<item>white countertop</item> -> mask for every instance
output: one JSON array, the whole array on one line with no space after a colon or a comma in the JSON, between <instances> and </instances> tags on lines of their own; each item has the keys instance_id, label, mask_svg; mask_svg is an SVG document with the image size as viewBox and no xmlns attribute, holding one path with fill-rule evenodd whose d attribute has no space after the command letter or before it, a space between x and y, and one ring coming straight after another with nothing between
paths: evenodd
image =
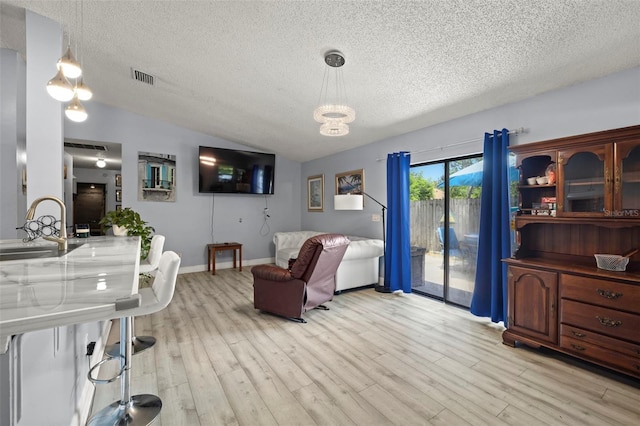
<instances>
[{"instance_id":1,"label":"white countertop","mask_svg":"<svg viewBox=\"0 0 640 426\"><path fill-rule=\"evenodd\" d=\"M114 304L117 299L128 298L137 293L140 249L140 237L91 237L84 239L70 239L68 243L84 243L62 257L55 257L5 261L0 262L0 352L8 337L26 332L79 323L104 320L119 317ZM56 246L56 243L43 240L23 244L20 240L0 240L0 248L43 246Z\"/></svg>"}]
</instances>

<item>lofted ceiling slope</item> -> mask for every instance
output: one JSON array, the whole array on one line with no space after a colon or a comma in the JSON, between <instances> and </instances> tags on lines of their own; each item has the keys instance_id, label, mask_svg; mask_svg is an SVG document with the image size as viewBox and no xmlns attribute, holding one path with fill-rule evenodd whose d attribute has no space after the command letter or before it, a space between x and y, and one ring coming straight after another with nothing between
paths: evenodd
<instances>
[{"instance_id":1,"label":"lofted ceiling slope","mask_svg":"<svg viewBox=\"0 0 640 426\"><path fill-rule=\"evenodd\" d=\"M13 23L14 7L26 8L64 24L65 35L71 34L72 46L78 41L87 83L93 90L96 101L303 162L346 150L441 122L640 65L640 0L442 0L402 1L81 1L34 1L2 0L3 22ZM349 103L358 113L349 135L335 139L321 136L311 113L318 104L325 65L324 53L337 48L347 59L343 68ZM2 46L24 50L13 24L3 29ZM132 67L155 76L154 87L131 79Z\"/></svg>"}]
</instances>

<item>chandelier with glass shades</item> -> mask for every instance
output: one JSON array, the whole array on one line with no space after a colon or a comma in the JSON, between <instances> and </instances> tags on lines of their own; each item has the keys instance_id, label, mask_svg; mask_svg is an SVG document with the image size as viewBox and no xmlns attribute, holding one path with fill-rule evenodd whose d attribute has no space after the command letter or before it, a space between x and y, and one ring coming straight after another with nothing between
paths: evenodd
<instances>
[{"instance_id":1,"label":"chandelier with glass shades","mask_svg":"<svg viewBox=\"0 0 640 426\"><path fill-rule=\"evenodd\" d=\"M320 105L314 111L314 120L320 123L320 134L334 137L347 135L349 132L349 124L355 120L355 113L354 109L345 104L347 100L345 83L341 68L345 62L344 56L339 51L328 51L325 56L325 62L328 66L325 70L320 95Z\"/></svg>"},{"instance_id":2,"label":"chandelier with glass shades","mask_svg":"<svg viewBox=\"0 0 640 426\"><path fill-rule=\"evenodd\" d=\"M71 41L69 35L68 45L66 51L57 63L57 73L52 79L48 81L46 88L50 96L61 102L70 102L65 111L65 115L71 120L77 122L82 122L86 120L88 115L80 100L88 100L92 98L92 93L88 86L83 82L81 65L75 58L71 49ZM77 2L76 4L76 31L77 29ZM74 80L74 84L70 83L70 79ZM77 41L76 39L76 50L78 50Z\"/></svg>"}]
</instances>

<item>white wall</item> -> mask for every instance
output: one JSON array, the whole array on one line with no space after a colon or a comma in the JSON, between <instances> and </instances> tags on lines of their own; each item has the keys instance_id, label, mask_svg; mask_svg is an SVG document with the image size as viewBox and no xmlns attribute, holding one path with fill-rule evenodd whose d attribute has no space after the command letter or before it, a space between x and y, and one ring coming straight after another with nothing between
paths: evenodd
<instances>
[{"instance_id":1,"label":"white wall","mask_svg":"<svg viewBox=\"0 0 640 426\"><path fill-rule=\"evenodd\" d=\"M46 90L47 83L57 72L56 63L62 55L62 32L58 23L27 10L25 14L27 32L26 37L26 48L27 60L26 75L27 171L27 203L31 204L38 197L50 195L63 199L63 155L62 118L63 104L51 98ZM48 213L60 219L60 209L56 204L49 201L37 207L36 217Z\"/></svg>"},{"instance_id":2,"label":"white wall","mask_svg":"<svg viewBox=\"0 0 640 426\"><path fill-rule=\"evenodd\" d=\"M3 201L0 205L0 239L12 239L17 237L16 226L23 225L18 220L18 195L21 191L21 183L17 166L18 144L18 115L24 114L24 111L18 111L18 103L20 87L18 76L24 69L23 61L15 51L0 48L0 183L0 197ZM21 91L24 92L24 84Z\"/></svg>"},{"instance_id":3,"label":"white wall","mask_svg":"<svg viewBox=\"0 0 640 426\"><path fill-rule=\"evenodd\" d=\"M386 154L397 151L411 151L411 164L416 164L482 152L482 140L484 133L503 128L513 129L524 127L528 133L510 137L510 143L514 145L640 124L640 68L634 68L601 78L539 95L535 97L470 115L324 158L302 164L303 195L302 228L381 238L382 234L382 224L371 221L372 214L380 214L380 206L365 198L365 211L333 211L333 196L335 192L335 174L361 168L365 170L365 191L386 205ZM322 173L325 175L325 208L323 213L306 212L306 177ZM475 142L458 144L476 138Z\"/></svg>"},{"instance_id":4,"label":"white wall","mask_svg":"<svg viewBox=\"0 0 640 426\"><path fill-rule=\"evenodd\" d=\"M204 194L198 193L198 149L199 145L241 149L254 149L92 101L84 103L90 118L85 123L75 123L65 120L65 137L100 142L114 142L122 144L123 207L130 207L138 212L158 233L166 236L165 249L182 253L181 271L206 269L206 244L213 242L236 241L243 244L243 260L246 264L267 262L275 256L272 238L275 231L300 229L301 205L300 196L301 190L300 164L277 155L275 173L275 194L271 196ZM149 152L176 155L176 202L162 202L138 201L137 196L138 152ZM231 260L231 252L221 252L217 258L222 262ZM271 218L264 224L263 209L268 206Z\"/></svg>"}]
</instances>

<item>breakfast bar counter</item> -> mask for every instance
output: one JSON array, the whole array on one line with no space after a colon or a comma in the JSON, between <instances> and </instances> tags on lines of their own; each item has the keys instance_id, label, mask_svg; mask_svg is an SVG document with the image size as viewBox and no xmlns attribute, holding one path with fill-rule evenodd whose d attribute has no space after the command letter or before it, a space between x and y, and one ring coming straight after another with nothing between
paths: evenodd
<instances>
[{"instance_id":1,"label":"breakfast bar counter","mask_svg":"<svg viewBox=\"0 0 640 426\"><path fill-rule=\"evenodd\" d=\"M106 236L69 240L70 247L76 247L61 255L46 256L46 249L56 248L58 244L40 240L26 244L19 240L0 240L0 251L3 255L0 264L0 353L5 353L12 335L38 330L86 322L105 320L118 317L117 309L126 309L139 304L138 289L138 279L140 248L140 237L115 237ZM39 248L45 249L45 257L29 258L32 251Z\"/></svg>"}]
</instances>

